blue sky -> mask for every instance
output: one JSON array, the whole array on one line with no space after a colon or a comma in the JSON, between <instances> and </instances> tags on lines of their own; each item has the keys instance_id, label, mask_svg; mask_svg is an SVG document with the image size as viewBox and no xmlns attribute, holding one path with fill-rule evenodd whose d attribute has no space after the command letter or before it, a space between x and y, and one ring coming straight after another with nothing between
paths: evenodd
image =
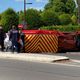
<instances>
[{"instance_id":1,"label":"blue sky","mask_svg":"<svg viewBox=\"0 0 80 80\"><path fill-rule=\"evenodd\" d=\"M24 9L24 7L23 3L24 5L23 1L25 0L0 0L0 13L4 11L8 8L9 8L9 7L14 9L15 11L19 11ZM43 9L45 5L48 1L49 0L26 0L26 2L32 2L32 4L28 4L27 3L26 8L34 8L40 10L38 9Z\"/></svg>"}]
</instances>

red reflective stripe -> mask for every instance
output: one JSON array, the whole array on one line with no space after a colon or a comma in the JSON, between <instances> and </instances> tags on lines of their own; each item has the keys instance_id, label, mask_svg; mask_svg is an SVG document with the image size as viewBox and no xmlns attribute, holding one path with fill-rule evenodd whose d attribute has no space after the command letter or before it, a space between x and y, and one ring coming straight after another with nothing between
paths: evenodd
<instances>
[{"instance_id":1,"label":"red reflective stripe","mask_svg":"<svg viewBox=\"0 0 80 80\"><path fill-rule=\"evenodd\" d=\"M53 34L58 35L58 31L54 30L53 31L49 30L23 30L22 32L26 34Z\"/></svg>"}]
</instances>

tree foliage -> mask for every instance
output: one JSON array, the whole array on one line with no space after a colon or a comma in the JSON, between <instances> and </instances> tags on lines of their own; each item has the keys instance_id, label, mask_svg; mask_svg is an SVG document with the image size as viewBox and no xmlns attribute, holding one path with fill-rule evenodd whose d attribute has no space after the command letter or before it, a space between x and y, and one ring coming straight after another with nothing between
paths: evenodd
<instances>
[{"instance_id":1,"label":"tree foliage","mask_svg":"<svg viewBox=\"0 0 80 80\"><path fill-rule=\"evenodd\" d=\"M73 13L76 6L74 1L72 0L49 0L49 4L48 2L45 6L45 9L55 8L53 9L57 12L59 12L72 13Z\"/></svg>"},{"instance_id":2,"label":"tree foliage","mask_svg":"<svg viewBox=\"0 0 80 80\"><path fill-rule=\"evenodd\" d=\"M1 19L1 13L0 15L0 21Z\"/></svg>"},{"instance_id":3,"label":"tree foliage","mask_svg":"<svg viewBox=\"0 0 80 80\"><path fill-rule=\"evenodd\" d=\"M66 5L66 12L69 13L73 13L75 9L76 6L74 1L72 0L67 0Z\"/></svg>"},{"instance_id":4,"label":"tree foliage","mask_svg":"<svg viewBox=\"0 0 80 80\"><path fill-rule=\"evenodd\" d=\"M41 14L42 18L42 19L45 25L57 25L59 22L59 20L56 14L56 13L51 10L46 10Z\"/></svg>"},{"instance_id":5,"label":"tree foliage","mask_svg":"<svg viewBox=\"0 0 80 80\"><path fill-rule=\"evenodd\" d=\"M50 25L48 26L57 25L66 25L72 23L72 24L76 24L77 22L77 16L78 18L77 14L78 10L76 7L74 0L49 0L49 2L45 5L44 10L40 11L42 10L39 11L35 9L28 9L26 12L26 16L25 18L29 29L37 29L42 26L46 25L46 26ZM0 24L4 26L5 31L7 31L12 27L10 26L15 25L17 26L18 24L22 24L24 21L24 11L20 11L16 13L13 9L10 8L8 9L1 14L0 15Z\"/></svg>"},{"instance_id":6,"label":"tree foliage","mask_svg":"<svg viewBox=\"0 0 80 80\"><path fill-rule=\"evenodd\" d=\"M53 1L55 0L49 0L49 1L45 6L44 8L47 9L49 9L53 7Z\"/></svg>"},{"instance_id":7,"label":"tree foliage","mask_svg":"<svg viewBox=\"0 0 80 80\"><path fill-rule=\"evenodd\" d=\"M25 12L21 11L18 13L19 17L19 24L21 24L23 22L24 18L24 13Z\"/></svg>"},{"instance_id":8,"label":"tree foliage","mask_svg":"<svg viewBox=\"0 0 80 80\"><path fill-rule=\"evenodd\" d=\"M67 25L71 23L71 18L69 14L61 14L59 17L59 18L61 25Z\"/></svg>"},{"instance_id":9,"label":"tree foliage","mask_svg":"<svg viewBox=\"0 0 80 80\"><path fill-rule=\"evenodd\" d=\"M39 12L35 9L28 9L26 12L26 19L28 26L29 29L35 29L40 27L41 23L41 17L39 13L41 12Z\"/></svg>"},{"instance_id":10,"label":"tree foliage","mask_svg":"<svg viewBox=\"0 0 80 80\"><path fill-rule=\"evenodd\" d=\"M18 15L17 14L13 9L9 8L7 10L2 13L1 18L1 22L0 20L1 25L3 25L5 31L7 31L13 26L11 25L16 25L17 27L18 23Z\"/></svg>"},{"instance_id":11,"label":"tree foliage","mask_svg":"<svg viewBox=\"0 0 80 80\"><path fill-rule=\"evenodd\" d=\"M51 8L53 8L55 12L65 12L65 4L64 3L59 1L60 2L55 2L53 7Z\"/></svg>"}]
</instances>

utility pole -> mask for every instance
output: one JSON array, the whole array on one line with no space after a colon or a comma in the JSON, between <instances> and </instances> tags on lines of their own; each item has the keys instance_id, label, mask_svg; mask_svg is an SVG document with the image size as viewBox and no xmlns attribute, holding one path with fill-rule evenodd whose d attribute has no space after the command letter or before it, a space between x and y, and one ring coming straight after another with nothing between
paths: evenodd
<instances>
[{"instance_id":1,"label":"utility pole","mask_svg":"<svg viewBox=\"0 0 80 80\"><path fill-rule=\"evenodd\" d=\"M23 25L25 30L27 27L26 15L26 4L33 4L31 3L26 3L26 0L24 0L24 20Z\"/></svg>"},{"instance_id":2,"label":"utility pole","mask_svg":"<svg viewBox=\"0 0 80 80\"><path fill-rule=\"evenodd\" d=\"M25 30L27 26L26 21L26 0L24 0L24 17L23 26Z\"/></svg>"}]
</instances>

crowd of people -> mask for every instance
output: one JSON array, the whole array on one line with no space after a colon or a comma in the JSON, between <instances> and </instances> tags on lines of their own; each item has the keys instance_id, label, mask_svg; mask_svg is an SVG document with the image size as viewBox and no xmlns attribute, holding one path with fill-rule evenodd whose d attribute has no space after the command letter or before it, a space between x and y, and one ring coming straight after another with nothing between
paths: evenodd
<instances>
[{"instance_id":1,"label":"crowd of people","mask_svg":"<svg viewBox=\"0 0 80 80\"><path fill-rule=\"evenodd\" d=\"M19 28L13 25L11 29L6 33L5 33L3 28L0 24L0 41L1 51L6 51L11 50L13 52L17 51L15 52L19 53L23 51L24 52L25 52L24 45L24 33L21 31L24 29L20 28L22 29L17 29Z\"/></svg>"}]
</instances>

